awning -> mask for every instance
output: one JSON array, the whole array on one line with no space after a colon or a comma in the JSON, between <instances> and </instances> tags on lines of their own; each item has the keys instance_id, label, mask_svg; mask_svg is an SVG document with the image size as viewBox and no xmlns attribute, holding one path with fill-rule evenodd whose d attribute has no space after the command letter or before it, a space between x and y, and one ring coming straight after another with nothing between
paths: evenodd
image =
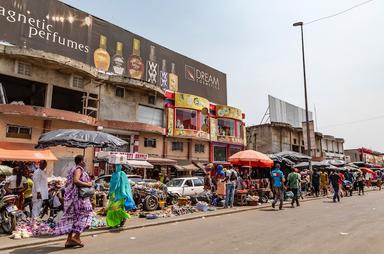
<instances>
[{"instance_id":1,"label":"awning","mask_svg":"<svg viewBox=\"0 0 384 254\"><path fill-rule=\"evenodd\" d=\"M193 164L194 162L194 166L195 165L200 169L205 171L206 167L204 164L209 164L207 163L194 161Z\"/></svg>"},{"instance_id":2,"label":"awning","mask_svg":"<svg viewBox=\"0 0 384 254\"><path fill-rule=\"evenodd\" d=\"M162 166L175 166L177 163L177 161L175 160L163 158L149 157L147 161L153 165Z\"/></svg>"},{"instance_id":3,"label":"awning","mask_svg":"<svg viewBox=\"0 0 384 254\"><path fill-rule=\"evenodd\" d=\"M190 163L183 165L178 165L180 164L173 166L177 169L176 170L181 172L186 171L196 171L200 169L195 165L191 163Z\"/></svg>"},{"instance_id":4,"label":"awning","mask_svg":"<svg viewBox=\"0 0 384 254\"><path fill-rule=\"evenodd\" d=\"M57 160L56 156L48 149L38 150L34 148L34 144L18 143L4 142L0 142L0 160L19 161L33 161L46 160L48 161Z\"/></svg>"},{"instance_id":5,"label":"awning","mask_svg":"<svg viewBox=\"0 0 384 254\"><path fill-rule=\"evenodd\" d=\"M127 160L127 165L133 168L140 168L153 169L154 167L153 165L146 161L134 160Z\"/></svg>"}]
</instances>

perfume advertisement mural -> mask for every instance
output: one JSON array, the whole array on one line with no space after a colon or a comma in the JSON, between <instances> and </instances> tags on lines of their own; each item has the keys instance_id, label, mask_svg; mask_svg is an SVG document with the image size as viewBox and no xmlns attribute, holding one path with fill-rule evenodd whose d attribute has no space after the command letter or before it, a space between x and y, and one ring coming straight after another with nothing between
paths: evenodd
<instances>
[{"instance_id":1,"label":"perfume advertisement mural","mask_svg":"<svg viewBox=\"0 0 384 254\"><path fill-rule=\"evenodd\" d=\"M141 80L168 90L197 95L219 104L227 104L226 75L221 72L202 63L198 62L121 28L56 0L1 0L0 5L0 42L7 45L11 44L17 47L30 48L60 55L88 64L110 75L119 75Z\"/></svg>"}]
</instances>

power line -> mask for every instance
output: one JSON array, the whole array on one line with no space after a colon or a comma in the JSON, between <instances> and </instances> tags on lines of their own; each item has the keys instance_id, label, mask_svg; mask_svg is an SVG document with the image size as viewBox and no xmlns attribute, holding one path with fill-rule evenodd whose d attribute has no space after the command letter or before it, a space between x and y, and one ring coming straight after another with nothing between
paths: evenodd
<instances>
[{"instance_id":1,"label":"power line","mask_svg":"<svg viewBox=\"0 0 384 254\"><path fill-rule=\"evenodd\" d=\"M309 22L304 23L304 25L308 25L319 21L335 17L339 15L343 14L361 6L369 3L375 0L367 0L367 1L357 4L347 9L336 13L331 15L320 18L317 19Z\"/></svg>"}]
</instances>

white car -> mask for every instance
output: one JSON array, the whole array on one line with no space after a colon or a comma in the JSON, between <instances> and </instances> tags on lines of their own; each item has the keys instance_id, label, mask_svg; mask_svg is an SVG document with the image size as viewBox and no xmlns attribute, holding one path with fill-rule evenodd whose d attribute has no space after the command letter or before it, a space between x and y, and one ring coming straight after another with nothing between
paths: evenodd
<instances>
[{"instance_id":1,"label":"white car","mask_svg":"<svg viewBox=\"0 0 384 254\"><path fill-rule=\"evenodd\" d=\"M200 177L187 177L183 178L175 178L170 181L166 184L168 193L169 192L181 196L191 196L200 194L204 192L204 179Z\"/></svg>"}]
</instances>

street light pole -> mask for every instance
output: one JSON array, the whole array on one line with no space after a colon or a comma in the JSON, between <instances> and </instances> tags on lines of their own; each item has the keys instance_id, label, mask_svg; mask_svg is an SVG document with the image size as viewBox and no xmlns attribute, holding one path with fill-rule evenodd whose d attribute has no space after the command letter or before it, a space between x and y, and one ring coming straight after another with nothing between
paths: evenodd
<instances>
[{"instance_id":1,"label":"street light pole","mask_svg":"<svg viewBox=\"0 0 384 254\"><path fill-rule=\"evenodd\" d=\"M306 124L307 134L306 132L307 138L307 153L312 159L311 150L311 141L310 137L309 118L308 104L307 89L306 77L305 58L304 43L303 26L303 22L298 22L293 24L294 27L299 26L300 26L301 32L301 36L302 56L303 67L304 83L305 103L306 123ZM310 171L312 168L312 164L310 159L309 166Z\"/></svg>"}]
</instances>

